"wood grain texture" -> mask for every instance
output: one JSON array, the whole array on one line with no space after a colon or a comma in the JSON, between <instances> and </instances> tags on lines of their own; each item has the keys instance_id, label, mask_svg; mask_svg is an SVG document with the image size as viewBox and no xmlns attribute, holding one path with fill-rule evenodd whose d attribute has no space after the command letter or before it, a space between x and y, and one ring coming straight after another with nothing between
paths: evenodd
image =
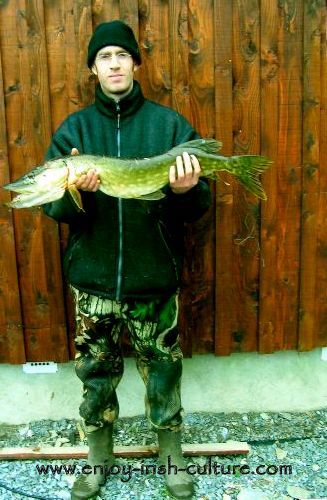
<instances>
[{"instance_id":1,"label":"wood grain texture","mask_svg":"<svg viewBox=\"0 0 327 500\"><path fill-rule=\"evenodd\" d=\"M7 95L6 100L8 147L8 155L11 168L11 178L15 179L40 162L51 136L50 123L50 112L48 92L48 74L44 32L44 19L43 2L37 0L26 3L19 0L8 3L0 9L3 70L3 80ZM53 359L64 360L68 359L64 310L60 274L58 279L54 279L60 269L60 259L52 259L52 253L46 255L46 246L53 248L57 243L57 234L52 232L48 223L44 219L40 209L14 211L14 220L16 251L22 313L24 324L24 340L27 360ZM59 345L58 351L54 352L53 345ZM40 339L36 344L35 338Z\"/></svg>"},{"instance_id":2,"label":"wood grain texture","mask_svg":"<svg viewBox=\"0 0 327 500\"><path fill-rule=\"evenodd\" d=\"M106 22L111 20L120 18L120 0L113 0L109 1L105 0L92 0L92 16L93 26L95 27L102 22Z\"/></svg>"},{"instance_id":3,"label":"wood grain texture","mask_svg":"<svg viewBox=\"0 0 327 500\"><path fill-rule=\"evenodd\" d=\"M192 352L212 352L214 345L215 314L213 315L215 282L215 235L214 231L215 223L214 204L203 218L189 227L185 245L188 276L187 283L187 288L190 298L193 319L192 338ZM188 117L195 128L204 137L214 137L215 125L215 117L212 111L214 107L214 68L212 62L214 51L214 38L213 5L211 1L203 1L199 11L197 2L188 1L188 45L189 49L188 56L189 70L188 74L189 82L189 92L190 113ZM214 201L214 186L211 186L213 194Z\"/></svg>"},{"instance_id":4,"label":"wood grain texture","mask_svg":"<svg viewBox=\"0 0 327 500\"><path fill-rule=\"evenodd\" d=\"M260 113L259 109L260 97L260 16L259 2L255 0L238 0L233 2L233 120L234 154L260 154ZM236 328L233 332L232 343L232 350L241 351L257 350L257 343L259 260L259 240L258 223L260 216L260 208L258 200L246 192L240 185L236 184L234 188L233 239L233 278L235 282L235 288L237 305Z\"/></svg>"},{"instance_id":5,"label":"wood grain texture","mask_svg":"<svg viewBox=\"0 0 327 500\"><path fill-rule=\"evenodd\" d=\"M273 161L273 165L261 178L269 200L261 204L260 251L260 281L258 350L265 353L274 352L275 348L276 319L276 312L278 307L276 290L277 284L277 277L275 271L277 266L278 230L278 188L277 184L278 168L278 155L275 141L278 136L279 118L278 106L279 100L279 77L280 55L278 48L279 11L277 3L269 0L262 0L261 5L261 89L260 104L261 126L261 153Z\"/></svg>"},{"instance_id":6,"label":"wood grain texture","mask_svg":"<svg viewBox=\"0 0 327 500\"><path fill-rule=\"evenodd\" d=\"M29 448L25 447L9 448L2 448L0 451L0 459L6 460L63 459L67 459L71 458L80 459L86 458L88 449L86 446L80 446L72 447L43 447ZM182 444L182 451L184 456L205 456L247 454L251 451L248 443L234 441L230 441L226 443L211 443L189 444ZM116 457L149 457L158 455L158 446L153 446L131 445L129 446L115 446L113 452Z\"/></svg>"},{"instance_id":7,"label":"wood grain texture","mask_svg":"<svg viewBox=\"0 0 327 500\"><path fill-rule=\"evenodd\" d=\"M277 141L278 160L277 164L278 174L278 201L277 218L278 224L276 282L276 316L275 349L296 349L297 345L299 312L300 235L301 210L302 172L302 104L303 92L302 87L303 61L302 57L303 35L303 1L284 0L279 2L280 16L278 39L278 49L280 56L279 79L279 127Z\"/></svg>"},{"instance_id":8,"label":"wood grain texture","mask_svg":"<svg viewBox=\"0 0 327 500\"><path fill-rule=\"evenodd\" d=\"M326 346L327 342L327 299L326 295L327 273L327 265L325 247L326 249L327 233L326 217L327 205L326 193L327 191L327 83L327 6L322 9L321 20L321 43L320 47L321 65L321 92L320 115L320 133L319 156L319 167L320 171L319 182L320 186L319 195L319 204L317 222L317 271L316 292L316 302L317 311L315 346Z\"/></svg>"},{"instance_id":9,"label":"wood grain texture","mask_svg":"<svg viewBox=\"0 0 327 500\"><path fill-rule=\"evenodd\" d=\"M0 89L0 118L5 125L0 132L0 182L16 178L42 161L53 132L67 115L93 102L95 81L86 65L87 45L93 29L101 22L121 18L132 26L139 41L143 63L137 75L146 97L180 111L204 137L214 137L223 142L222 155L261 153L272 159L274 165L261 177L269 200L260 203L226 174L221 183L211 184L214 205L200 221L186 228L186 253L180 324L185 354L212 352L219 356L242 351L272 352L283 349L307 350L327 344L326 194L327 190L327 89L326 2L318 0L178 0L171 2L160 0L57 0L11 0L0 4L0 28L2 85ZM0 361L17 362L50 359L59 362L73 356L74 316L72 300L61 276L61 257L67 241L67 227L44 217L39 209L13 211L0 207L0 233L3 243L0 261ZM6 201L10 195L1 190L0 201Z\"/></svg>"},{"instance_id":10,"label":"wood grain texture","mask_svg":"<svg viewBox=\"0 0 327 500\"><path fill-rule=\"evenodd\" d=\"M322 163L320 169L320 153L319 149L321 128L321 82L321 45L323 36L326 32L323 28L322 22L323 18L323 7L321 3L314 3L304 0L304 18L303 71L304 75L303 84L303 195L302 204L301 251L301 270L300 279L301 283L299 335L298 346L300 350L308 350L319 344L316 339L319 326L317 322L317 307L315 303L319 303L319 297L316 293L317 282L321 279L317 272L317 266L320 256L316 254L318 233L317 223L319 206L319 177L326 175L326 167Z\"/></svg>"},{"instance_id":11,"label":"wood grain texture","mask_svg":"<svg viewBox=\"0 0 327 500\"><path fill-rule=\"evenodd\" d=\"M168 11L170 27L169 34L169 47L171 58L172 104L175 109L191 121L192 119L192 112L190 100L189 49L188 5L186 0L178 0L175 2L169 2L169 11ZM194 349L193 340L196 324L196 319L192 305L193 301L192 289L189 285L193 282L194 273L192 269L193 242L192 237L192 231L189 227L186 231L185 242L186 254L183 277L183 281L186 285L181 288L180 297L180 306L179 327L182 347L184 355L190 357Z\"/></svg>"},{"instance_id":12,"label":"wood grain texture","mask_svg":"<svg viewBox=\"0 0 327 500\"><path fill-rule=\"evenodd\" d=\"M23 331L21 314L20 297L15 250L15 243L12 210L2 205L11 199L9 192L0 191L0 239L1 243L0 262L0 362L11 362L22 363L26 361L25 354ZM7 148L7 138L6 129L3 125L0 129L0 185L4 184L10 181L10 175ZM0 86L0 122L5 125L6 121L4 91L2 83ZM1 58L0 56L0 82L3 82Z\"/></svg>"},{"instance_id":13,"label":"wood grain texture","mask_svg":"<svg viewBox=\"0 0 327 500\"><path fill-rule=\"evenodd\" d=\"M139 80L144 90L145 96L164 105L170 106L172 101L172 89L170 60L169 41L169 7L168 2L163 2L160 0L139 0L139 39L142 56L142 70L139 76Z\"/></svg>"},{"instance_id":14,"label":"wood grain texture","mask_svg":"<svg viewBox=\"0 0 327 500\"><path fill-rule=\"evenodd\" d=\"M235 299L235 283L233 279L233 252L234 248L233 237L233 227L232 223L234 202L233 189L234 184L232 180L226 178L226 182L221 182L216 185L216 225L215 229L216 237L215 262L216 267L215 304L215 354L220 355L230 355L233 332L237 330L236 322L237 312L237 303ZM233 36L232 23L233 3L216 0L214 4L215 35L215 117L216 139L222 142L222 154L228 156L233 155L233 73L232 52Z\"/></svg>"}]
</instances>

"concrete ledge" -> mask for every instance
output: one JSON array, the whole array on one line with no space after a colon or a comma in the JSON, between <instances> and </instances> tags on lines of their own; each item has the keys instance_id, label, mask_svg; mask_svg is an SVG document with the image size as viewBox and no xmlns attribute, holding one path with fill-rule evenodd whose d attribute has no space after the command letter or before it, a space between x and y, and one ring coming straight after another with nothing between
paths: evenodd
<instances>
[{"instance_id":1,"label":"concrete ledge","mask_svg":"<svg viewBox=\"0 0 327 500\"><path fill-rule=\"evenodd\" d=\"M197 355L190 359L185 359L182 389L183 406L186 412L204 411L208 412L291 411L306 411L323 408L327 408L327 361L322 361L321 348L310 352L285 351L267 355L252 353L242 353L224 357L216 357L212 355ZM78 409L81 399L81 384L75 375L73 362L58 365L58 372L54 374L25 374L21 365L0 364L0 423L18 424L44 419L79 418ZM134 358L126 358L125 363L125 373L117 391L120 404L120 416L136 416L144 413L144 386L136 369Z\"/></svg>"}]
</instances>

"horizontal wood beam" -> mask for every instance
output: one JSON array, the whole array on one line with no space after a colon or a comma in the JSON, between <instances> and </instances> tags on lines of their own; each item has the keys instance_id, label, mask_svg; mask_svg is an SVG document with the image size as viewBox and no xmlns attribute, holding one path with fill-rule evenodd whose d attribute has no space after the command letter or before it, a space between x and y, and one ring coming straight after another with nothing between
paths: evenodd
<instances>
[{"instance_id":1,"label":"horizontal wood beam","mask_svg":"<svg viewBox=\"0 0 327 500\"><path fill-rule=\"evenodd\" d=\"M0 460L23 460L46 459L83 459L87 457L88 446L64 446L62 447L5 447L0 449ZM249 446L246 442L229 441L224 443L183 444L182 448L184 456L202 456L225 455L247 454L250 450ZM158 449L157 445L139 446L114 446L114 455L125 458L130 457L151 457L158 454Z\"/></svg>"}]
</instances>

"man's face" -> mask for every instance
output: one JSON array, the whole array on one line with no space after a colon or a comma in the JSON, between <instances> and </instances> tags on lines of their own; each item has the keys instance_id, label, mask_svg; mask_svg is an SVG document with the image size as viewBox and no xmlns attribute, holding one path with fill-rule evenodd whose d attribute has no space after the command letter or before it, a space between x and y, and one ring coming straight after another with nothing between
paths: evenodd
<instances>
[{"instance_id":1,"label":"man's face","mask_svg":"<svg viewBox=\"0 0 327 500\"><path fill-rule=\"evenodd\" d=\"M124 49L118 46L106 46L98 51L91 71L98 77L103 92L109 97L118 100L125 96L132 90L134 73L138 68L130 54Z\"/></svg>"}]
</instances>

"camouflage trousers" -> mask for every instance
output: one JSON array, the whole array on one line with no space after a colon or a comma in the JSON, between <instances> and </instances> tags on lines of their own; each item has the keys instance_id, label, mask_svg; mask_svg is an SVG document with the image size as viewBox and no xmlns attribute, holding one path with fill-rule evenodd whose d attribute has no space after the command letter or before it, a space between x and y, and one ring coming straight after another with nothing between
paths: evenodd
<instances>
[{"instance_id":1,"label":"camouflage trousers","mask_svg":"<svg viewBox=\"0 0 327 500\"><path fill-rule=\"evenodd\" d=\"M118 417L119 407L116 390L123 374L123 360L121 350L121 339L124 326L128 328L130 342L135 352L137 368L146 386L145 407L147 417L155 428L178 430L182 424L180 387L182 371L182 357L177 326L178 310L178 293L162 299L150 301L131 300L119 302L94 296L71 287L75 301L76 313L76 334L75 341L76 351L75 366L76 374L83 383L83 399L79 412L84 421L87 429L91 431L113 421Z\"/></svg>"}]
</instances>

